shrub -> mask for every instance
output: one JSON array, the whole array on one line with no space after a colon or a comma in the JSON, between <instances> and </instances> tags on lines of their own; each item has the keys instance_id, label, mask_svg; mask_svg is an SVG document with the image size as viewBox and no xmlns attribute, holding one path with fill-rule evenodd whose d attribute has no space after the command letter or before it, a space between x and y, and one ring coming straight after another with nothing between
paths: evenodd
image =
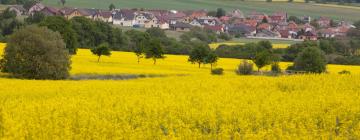
<instances>
[{"instance_id":1,"label":"shrub","mask_svg":"<svg viewBox=\"0 0 360 140\"><path fill-rule=\"evenodd\" d=\"M276 73L276 74L281 73L281 67L280 69L279 63L276 62L272 64L271 67L271 72Z\"/></svg>"},{"instance_id":2,"label":"shrub","mask_svg":"<svg viewBox=\"0 0 360 140\"><path fill-rule=\"evenodd\" d=\"M249 63L248 61L244 60L238 67L238 68L236 72L237 74L242 75L251 75L253 72L253 64Z\"/></svg>"},{"instance_id":3,"label":"shrub","mask_svg":"<svg viewBox=\"0 0 360 140\"><path fill-rule=\"evenodd\" d=\"M46 28L46 27L28 26L17 31L13 34L10 37L4 53L4 69L15 77L31 79L66 79L69 75L70 66L71 62L69 57L69 53L62 38L59 33L54 32Z\"/></svg>"},{"instance_id":4,"label":"shrub","mask_svg":"<svg viewBox=\"0 0 360 140\"><path fill-rule=\"evenodd\" d=\"M211 74L216 75L222 75L224 70L223 68L216 68L211 70Z\"/></svg>"},{"instance_id":5,"label":"shrub","mask_svg":"<svg viewBox=\"0 0 360 140\"><path fill-rule=\"evenodd\" d=\"M341 71L337 74L346 75L350 75L351 74L350 71L344 70L342 71Z\"/></svg>"},{"instance_id":6,"label":"shrub","mask_svg":"<svg viewBox=\"0 0 360 140\"><path fill-rule=\"evenodd\" d=\"M294 62L294 66L295 70L300 71L304 71L314 73L321 73L326 71L326 66L327 64L325 56L323 52L319 49L315 47L307 47L298 55Z\"/></svg>"}]
</instances>

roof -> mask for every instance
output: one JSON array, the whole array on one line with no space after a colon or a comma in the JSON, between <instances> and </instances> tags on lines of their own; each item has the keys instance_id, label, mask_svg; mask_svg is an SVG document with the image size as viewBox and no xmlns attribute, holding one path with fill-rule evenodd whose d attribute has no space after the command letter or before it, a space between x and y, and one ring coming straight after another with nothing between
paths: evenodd
<instances>
[{"instance_id":1,"label":"roof","mask_svg":"<svg viewBox=\"0 0 360 140\"><path fill-rule=\"evenodd\" d=\"M135 16L135 11L131 10L121 10L117 12L116 12L114 16L114 19L120 19L129 20L133 20Z\"/></svg>"},{"instance_id":2,"label":"roof","mask_svg":"<svg viewBox=\"0 0 360 140\"><path fill-rule=\"evenodd\" d=\"M190 24L181 22L176 22L175 24L171 25L171 27L176 28L191 28L192 26Z\"/></svg>"},{"instance_id":3,"label":"roof","mask_svg":"<svg viewBox=\"0 0 360 140\"><path fill-rule=\"evenodd\" d=\"M23 7L22 5L13 5L8 8L14 8L19 10L20 11L26 11Z\"/></svg>"},{"instance_id":4,"label":"roof","mask_svg":"<svg viewBox=\"0 0 360 140\"><path fill-rule=\"evenodd\" d=\"M256 29L255 27L249 26L245 24L235 24L237 25L232 25L228 27L228 30L231 31L236 31L245 32L249 33L255 31Z\"/></svg>"},{"instance_id":5,"label":"roof","mask_svg":"<svg viewBox=\"0 0 360 140\"><path fill-rule=\"evenodd\" d=\"M271 27L271 25L267 23L262 23L256 28L261 29L270 29Z\"/></svg>"},{"instance_id":6,"label":"roof","mask_svg":"<svg viewBox=\"0 0 360 140\"><path fill-rule=\"evenodd\" d=\"M96 14L97 13L97 9L86 9L70 8L66 7L60 10L64 15L69 15L76 11L77 11L83 16L91 16Z\"/></svg>"},{"instance_id":7,"label":"roof","mask_svg":"<svg viewBox=\"0 0 360 140\"><path fill-rule=\"evenodd\" d=\"M47 6L45 7L40 11L45 11L46 10L48 12L52 13L54 15L59 15L60 13L59 9L58 9L54 7L51 7Z\"/></svg>"},{"instance_id":8,"label":"roof","mask_svg":"<svg viewBox=\"0 0 360 140\"><path fill-rule=\"evenodd\" d=\"M287 37L291 34L289 34L289 30L281 30L277 31L279 32L282 38L289 38Z\"/></svg>"},{"instance_id":9,"label":"roof","mask_svg":"<svg viewBox=\"0 0 360 140\"><path fill-rule=\"evenodd\" d=\"M99 10L98 15L105 18L110 18L112 16L112 12L110 11L100 11Z\"/></svg>"},{"instance_id":10,"label":"roof","mask_svg":"<svg viewBox=\"0 0 360 140\"><path fill-rule=\"evenodd\" d=\"M223 31L224 27L223 29L223 26L220 25L212 26L205 25L204 28L207 29L215 31Z\"/></svg>"}]
</instances>

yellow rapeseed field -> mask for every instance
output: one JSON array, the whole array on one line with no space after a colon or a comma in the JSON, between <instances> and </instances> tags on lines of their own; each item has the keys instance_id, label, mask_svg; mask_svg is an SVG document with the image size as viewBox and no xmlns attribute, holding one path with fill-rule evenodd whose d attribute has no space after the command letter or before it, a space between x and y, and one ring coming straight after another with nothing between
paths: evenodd
<instances>
[{"instance_id":1,"label":"yellow rapeseed field","mask_svg":"<svg viewBox=\"0 0 360 140\"><path fill-rule=\"evenodd\" d=\"M28 80L0 78L0 138L5 139L166 139L360 139L360 66L351 66L329 65L330 74L312 75L303 75L272 77L264 76L236 76L233 71L241 61L236 59L220 59L217 67L225 68L225 74L221 76L214 76L209 74L209 65L199 69L196 65L188 64L186 56L167 55L166 59L158 61L157 65L153 65L151 60L142 60L138 65L134 53L115 52L109 57L103 57L97 64L97 57L92 55L89 50L80 49L77 55L72 57L72 74L94 73L99 74L157 74L166 75L165 77L147 78L127 80L62 80L58 81L40 80ZM351 75L338 75L337 72L345 69L351 71ZM283 68L289 63L281 63Z\"/></svg>"}]
</instances>

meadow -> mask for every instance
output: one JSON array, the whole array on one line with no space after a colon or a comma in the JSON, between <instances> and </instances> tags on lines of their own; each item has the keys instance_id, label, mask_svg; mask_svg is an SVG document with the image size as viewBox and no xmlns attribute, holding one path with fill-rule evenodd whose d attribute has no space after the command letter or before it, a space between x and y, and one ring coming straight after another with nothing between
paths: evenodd
<instances>
[{"instance_id":1,"label":"meadow","mask_svg":"<svg viewBox=\"0 0 360 140\"><path fill-rule=\"evenodd\" d=\"M188 63L186 56L167 55L164 60L158 61L157 65L153 65L151 60L141 60L140 64L137 64L135 54L126 52L115 52L109 57L103 57L99 63L89 50L80 49L77 55L72 57L72 75L83 74L160 74L166 77L146 78L127 80L61 80L57 81L41 80L28 80L0 78L0 138L5 139L360 139L360 85L360 66L352 66L328 65L329 74L281 76L277 77L263 76L237 76L234 71L240 61L236 59L220 59L217 66L225 69L225 74L221 76L210 75L209 65L199 69L196 65ZM345 69L351 71L351 75L339 75L338 72ZM289 63L281 63L283 68ZM4 44L0 44L0 49Z\"/></svg>"},{"instance_id":2,"label":"meadow","mask_svg":"<svg viewBox=\"0 0 360 140\"><path fill-rule=\"evenodd\" d=\"M275 0L271 3L256 1L227 0L151 0L151 3L147 0L100 0L67 0L65 6L75 7L90 8L97 8L108 9L108 7L111 3L115 4L119 8L141 8L164 9L191 10L198 10L203 9L214 10L218 8L223 8L229 11L234 9L238 9L242 10L246 15L254 11L269 13L280 11L286 11L289 15L302 16L306 15L316 17L324 16L333 18L335 19L353 21L360 20L359 15L360 15L360 11L355 9L349 8L317 5L306 3L297 2L293 3L283 2L276 2ZM62 7L58 0L43 0L43 3L53 6Z\"/></svg>"}]
</instances>

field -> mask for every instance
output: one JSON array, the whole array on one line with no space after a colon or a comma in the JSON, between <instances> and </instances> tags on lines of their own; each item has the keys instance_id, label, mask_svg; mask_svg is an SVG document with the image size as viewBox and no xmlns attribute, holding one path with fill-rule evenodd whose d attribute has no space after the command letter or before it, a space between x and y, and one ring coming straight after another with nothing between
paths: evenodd
<instances>
[{"instance_id":1,"label":"field","mask_svg":"<svg viewBox=\"0 0 360 140\"><path fill-rule=\"evenodd\" d=\"M225 76L213 76L209 74L209 65L199 69L196 65L188 63L186 56L167 55L166 59L158 61L157 65L153 65L151 60L143 60L137 65L135 54L123 52L113 52L112 57L102 57L100 63L96 62L96 56L91 55L89 50L79 50L78 54L72 57L72 75L83 74L154 74L161 75L165 77L145 78L126 80L63 80L59 81L37 80L27 80L0 78L0 138L5 139L231 139L360 139L360 133L360 85L360 66L349 66L329 65L329 74L270 77L266 76L238 76L233 72L241 60L233 59L220 59L217 67L225 68ZM338 75L337 72L345 69L351 71L351 75ZM281 63L283 68L289 63Z\"/></svg>"},{"instance_id":2,"label":"field","mask_svg":"<svg viewBox=\"0 0 360 140\"><path fill-rule=\"evenodd\" d=\"M229 11L235 9L240 9L245 13L249 13L255 10L260 12L271 13L277 11L285 11L291 15L302 16L307 15L315 17L324 16L330 17L336 19L346 20L353 21L359 20L360 10L353 9L340 7L334 7L322 6L304 3L298 3L276 2L271 3L251 1L231 0L151 0L151 3L147 0L100 0L67 0L65 7L66 6L78 7L91 8L99 8L108 9L109 3L113 3L119 8L142 8L165 9L173 9L184 10L203 9L214 10L217 8L223 8ZM58 0L43 0L44 4L61 7Z\"/></svg>"}]
</instances>

